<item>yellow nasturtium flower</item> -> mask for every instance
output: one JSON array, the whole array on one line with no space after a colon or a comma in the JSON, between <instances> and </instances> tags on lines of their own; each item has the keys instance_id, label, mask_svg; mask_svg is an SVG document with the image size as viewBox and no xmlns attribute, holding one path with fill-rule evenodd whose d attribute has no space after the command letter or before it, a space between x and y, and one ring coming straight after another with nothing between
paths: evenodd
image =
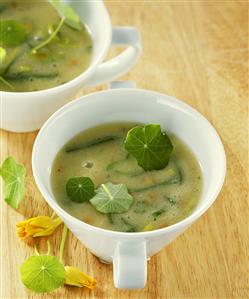
<instances>
[{"instance_id":1,"label":"yellow nasturtium flower","mask_svg":"<svg viewBox=\"0 0 249 299\"><path fill-rule=\"evenodd\" d=\"M54 231L62 222L62 221L59 217L53 218L52 218L48 216L39 216L37 217L30 218L28 219L20 222L16 224L18 236L22 239L24 239L30 236L34 237L38 237L51 235Z\"/></svg>"},{"instance_id":2,"label":"yellow nasturtium flower","mask_svg":"<svg viewBox=\"0 0 249 299\"><path fill-rule=\"evenodd\" d=\"M74 267L69 266L65 266L66 273L65 284L80 287L85 287L91 289L93 289L96 284L96 280L90 277L78 269Z\"/></svg>"}]
</instances>

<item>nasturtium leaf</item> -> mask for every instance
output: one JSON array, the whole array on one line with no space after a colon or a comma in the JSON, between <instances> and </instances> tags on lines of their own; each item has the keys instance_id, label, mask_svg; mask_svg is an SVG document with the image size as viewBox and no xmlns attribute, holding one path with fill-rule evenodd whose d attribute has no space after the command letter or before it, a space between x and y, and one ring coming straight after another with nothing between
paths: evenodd
<instances>
[{"instance_id":1,"label":"nasturtium leaf","mask_svg":"<svg viewBox=\"0 0 249 299\"><path fill-rule=\"evenodd\" d=\"M3 46L8 47L12 47L16 46L20 44L25 40L27 35L26 28L22 23L16 20L6 19L8 20L1 20L0 23L0 42Z\"/></svg>"},{"instance_id":2,"label":"nasturtium leaf","mask_svg":"<svg viewBox=\"0 0 249 299\"><path fill-rule=\"evenodd\" d=\"M95 188L94 184L90 178L88 177L73 177L68 180L66 186L66 191L68 196L72 201L77 202L83 202L88 201L94 196L95 192Z\"/></svg>"},{"instance_id":3,"label":"nasturtium leaf","mask_svg":"<svg viewBox=\"0 0 249 299\"><path fill-rule=\"evenodd\" d=\"M6 56L6 50L2 47L0 47L0 63L1 65Z\"/></svg>"},{"instance_id":4,"label":"nasturtium leaf","mask_svg":"<svg viewBox=\"0 0 249 299\"><path fill-rule=\"evenodd\" d=\"M130 207L133 201L133 197L129 194L126 185L122 184L113 184L109 182L105 184L101 184L101 186L97 189L97 193L90 201L90 202L99 212L104 213L123 213L129 210Z\"/></svg>"},{"instance_id":5,"label":"nasturtium leaf","mask_svg":"<svg viewBox=\"0 0 249 299\"><path fill-rule=\"evenodd\" d=\"M139 165L145 170L158 170L166 167L169 161L173 146L169 138L166 133L162 132L159 124L150 124L143 126L138 126L131 129L127 134L124 145L126 150L135 157Z\"/></svg>"},{"instance_id":6,"label":"nasturtium leaf","mask_svg":"<svg viewBox=\"0 0 249 299\"><path fill-rule=\"evenodd\" d=\"M60 261L56 257L48 255L41 255L37 256L31 256L22 264L20 268L20 272L21 280L26 287L31 290L38 293L45 293L50 292L58 288L64 284L66 273L64 267Z\"/></svg>"},{"instance_id":7,"label":"nasturtium leaf","mask_svg":"<svg viewBox=\"0 0 249 299\"><path fill-rule=\"evenodd\" d=\"M18 206L25 194L25 190L24 181L26 171L25 170L24 166L20 164L17 164L14 158L12 157L8 157L3 163L0 170L0 175L1 175L4 182L3 188L4 192L4 198L7 203L14 208L18 208Z\"/></svg>"},{"instance_id":8,"label":"nasturtium leaf","mask_svg":"<svg viewBox=\"0 0 249 299\"><path fill-rule=\"evenodd\" d=\"M82 27L81 23L80 18L72 7L67 4L62 3L61 0L49 0L49 2L57 11L62 18L65 18L65 23L69 26L73 28L73 29L80 30Z\"/></svg>"}]
</instances>

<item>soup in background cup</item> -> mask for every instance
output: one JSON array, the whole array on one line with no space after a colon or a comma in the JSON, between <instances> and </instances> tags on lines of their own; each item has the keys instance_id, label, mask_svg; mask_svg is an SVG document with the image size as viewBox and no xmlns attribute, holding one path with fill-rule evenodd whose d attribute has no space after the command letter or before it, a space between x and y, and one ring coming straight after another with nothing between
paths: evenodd
<instances>
[{"instance_id":1,"label":"soup in background cup","mask_svg":"<svg viewBox=\"0 0 249 299\"><path fill-rule=\"evenodd\" d=\"M147 259L156 253L182 233L210 207L217 197L223 184L226 171L226 158L222 143L217 133L211 124L198 112L184 103L170 96L151 91L132 88L118 88L111 90L103 91L84 96L66 105L52 115L42 128L38 135L33 148L32 163L34 176L39 189L48 203L80 241L95 255L107 262L113 263L114 283L117 288L141 288L145 286L147 274ZM170 226L152 231L127 233L108 230L90 225L73 217L60 207L53 193L50 179L52 164L57 154L64 144L78 133L101 124L125 121L135 123L157 123L161 125L162 129L172 133L184 142L193 152L201 167L203 179L203 189L198 204L188 217Z\"/></svg>"},{"instance_id":2,"label":"soup in background cup","mask_svg":"<svg viewBox=\"0 0 249 299\"><path fill-rule=\"evenodd\" d=\"M0 91L0 97L2 113L1 128L9 131L18 132L27 132L39 129L49 116L59 108L73 98L82 87L95 85L108 82L122 75L132 68L139 57L141 49L140 44L140 37L138 31L132 27L118 27L112 28L110 19L107 11L102 1L93 1L87 0L85 1L64 1L72 6L80 17L82 22L87 29L91 37L93 46L92 53L92 59L88 68L81 74L67 83L51 88L37 91L25 92L14 92ZM102 63L111 45L118 45L128 46L123 52L116 57L106 62Z\"/></svg>"}]
</instances>

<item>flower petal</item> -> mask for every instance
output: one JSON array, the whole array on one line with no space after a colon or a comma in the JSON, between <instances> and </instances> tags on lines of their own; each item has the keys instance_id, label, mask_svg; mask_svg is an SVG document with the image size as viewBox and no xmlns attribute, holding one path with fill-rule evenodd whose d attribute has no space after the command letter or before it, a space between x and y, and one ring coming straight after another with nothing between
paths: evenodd
<instances>
[{"instance_id":1,"label":"flower petal","mask_svg":"<svg viewBox=\"0 0 249 299\"><path fill-rule=\"evenodd\" d=\"M74 267L69 266L65 266L66 273L65 284L80 287L86 287L90 289L93 289L96 284L96 280L95 279L90 277L78 269Z\"/></svg>"},{"instance_id":2,"label":"flower petal","mask_svg":"<svg viewBox=\"0 0 249 299\"><path fill-rule=\"evenodd\" d=\"M18 236L23 239L30 236L33 237L47 236L52 234L57 227L62 223L62 220L58 217L54 219L50 217L46 216L38 216L36 217L30 218L20 222L16 224Z\"/></svg>"}]
</instances>

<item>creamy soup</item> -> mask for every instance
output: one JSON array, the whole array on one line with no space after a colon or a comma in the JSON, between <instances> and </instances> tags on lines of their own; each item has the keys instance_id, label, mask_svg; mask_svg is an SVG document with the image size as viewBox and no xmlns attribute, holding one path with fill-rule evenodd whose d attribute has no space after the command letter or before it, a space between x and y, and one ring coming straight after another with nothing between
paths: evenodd
<instances>
[{"instance_id":1,"label":"creamy soup","mask_svg":"<svg viewBox=\"0 0 249 299\"><path fill-rule=\"evenodd\" d=\"M18 36L22 41L15 46L16 42L8 42L6 47L6 39L1 38L0 43L0 47L4 48L6 52L5 58L0 59L0 90L17 92L34 91L51 88L65 83L73 79L78 76L86 70L90 64L92 56L92 41L89 33L82 23L80 29L76 30L64 23L59 31L50 43L39 49L35 54L31 52L35 47L45 41L53 32L60 22L61 19L58 13L48 1L26 0L1 1L0 8L0 25L2 37L5 32L6 24L9 24L9 28L13 30L17 20L18 26L25 29L25 36L22 40L22 35L18 34Z\"/></svg>"},{"instance_id":2,"label":"creamy soup","mask_svg":"<svg viewBox=\"0 0 249 299\"><path fill-rule=\"evenodd\" d=\"M56 199L61 207L67 212L73 216L89 224L111 230L126 232L137 232L162 228L178 222L188 216L196 208L202 189L202 176L200 167L197 160L189 148L175 135L169 134L174 147L169 163L163 170L145 171L138 165L136 160L124 149L123 142L128 130L136 125L129 123L112 123L95 127L82 132L71 140L60 150L55 159L52 168L51 179L52 189ZM127 212L120 214L104 214L97 211L89 202L77 203L70 200L66 192L66 184L68 179L75 176L83 176L90 177L97 187L106 182L126 184L130 193L134 199L133 204Z\"/></svg>"}]
</instances>

